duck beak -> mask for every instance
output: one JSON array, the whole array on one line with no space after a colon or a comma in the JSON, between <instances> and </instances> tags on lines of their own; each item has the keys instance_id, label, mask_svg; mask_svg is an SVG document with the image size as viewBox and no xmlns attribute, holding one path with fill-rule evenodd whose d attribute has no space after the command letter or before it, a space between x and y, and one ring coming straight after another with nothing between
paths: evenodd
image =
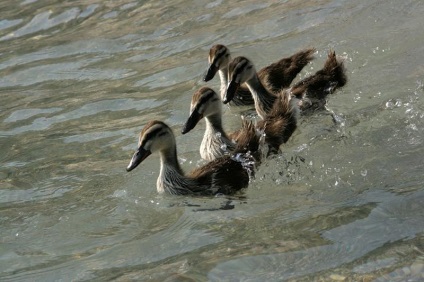
<instances>
[{"instance_id":1,"label":"duck beak","mask_svg":"<svg viewBox=\"0 0 424 282\"><path fill-rule=\"evenodd\" d=\"M240 85L240 83L236 82L233 79L228 85L225 96L224 95L223 103L226 104L230 102L234 97L236 92Z\"/></svg>"},{"instance_id":2,"label":"duck beak","mask_svg":"<svg viewBox=\"0 0 424 282\"><path fill-rule=\"evenodd\" d=\"M218 67L213 63L211 64L210 64L206 73L204 76L203 80L206 82L212 79L215 75L218 70Z\"/></svg>"},{"instance_id":3,"label":"duck beak","mask_svg":"<svg viewBox=\"0 0 424 282\"><path fill-rule=\"evenodd\" d=\"M194 109L183 127L182 132L182 134L185 134L192 130L203 117L202 113L201 115L195 108L195 111Z\"/></svg>"},{"instance_id":4,"label":"duck beak","mask_svg":"<svg viewBox=\"0 0 424 282\"><path fill-rule=\"evenodd\" d=\"M151 154L151 151L145 149L141 147L139 147L137 151L134 154L129 164L126 169L129 172L135 168L145 159Z\"/></svg>"}]
</instances>

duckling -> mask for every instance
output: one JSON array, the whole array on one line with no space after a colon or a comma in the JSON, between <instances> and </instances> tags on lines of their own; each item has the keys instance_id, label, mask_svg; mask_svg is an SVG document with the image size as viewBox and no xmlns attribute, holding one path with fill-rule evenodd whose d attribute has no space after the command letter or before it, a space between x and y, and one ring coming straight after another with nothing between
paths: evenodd
<instances>
[{"instance_id":1,"label":"duckling","mask_svg":"<svg viewBox=\"0 0 424 282\"><path fill-rule=\"evenodd\" d=\"M265 136L264 144L268 145L268 154L278 152L280 145L286 142L296 129L298 112L296 109L297 105L289 101L289 94L288 92L278 97L272 109L267 115L265 119L260 121L255 125L250 121L244 120L241 129L231 133L227 134L222 127L222 106L218 94L210 88L203 87L193 94L191 105L191 114L183 128L181 133L185 134L195 127L198 122L204 117L206 121L206 130L200 148L200 153L203 159L212 160L230 152L236 147L238 151L249 152L259 161L262 155L260 151L261 140L261 136Z\"/></svg>"},{"instance_id":2,"label":"duckling","mask_svg":"<svg viewBox=\"0 0 424 282\"><path fill-rule=\"evenodd\" d=\"M272 93L285 88L289 87L291 83L296 76L310 61L314 59L313 54L316 51L315 48L309 48L298 52L289 57L280 60L262 69L257 73L260 80ZM228 66L231 61L231 57L229 49L226 46L218 44L211 47L208 58L209 66L207 71L204 77L204 81L208 81L212 79L218 71L220 77L221 85L220 91L222 99L224 98L228 82ZM231 103L237 106L244 105L251 105L255 103L249 90L245 85L241 85L237 90Z\"/></svg>"},{"instance_id":3,"label":"duckling","mask_svg":"<svg viewBox=\"0 0 424 282\"><path fill-rule=\"evenodd\" d=\"M254 161L250 162L249 156L245 156L241 154L229 156L224 156L195 169L186 175L178 163L175 137L170 127L163 122L154 120L148 123L141 131L139 139L138 147L126 169L128 172L134 169L152 153L159 152L161 163L160 173L157 182L157 192L177 195L202 195L206 196L220 193L225 194L232 194L249 185L250 175L254 169Z\"/></svg>"},{"instance_id":4,"label":"duckling","mask_svg":"<svg viewBox=\"0 0 424 282\"><path fill-rule=\"evenodd\" d=\"M299 106L301 109L303 114L307 114L319 109L324 109L326 102L327 95L334 93L339 88L343 87L347 82L347 78L343 61L337 59L335 51L329 51L328 56L323 68L315 73L314 75L307 77L297 83L290 89L292 96L297 98L299 101Z\"/></svg>"},{"instance_id":5,"label":"duckling","mask_svg":"<svg viewBox=\"0 0 424 282\"><path fill-rule=\"evenodd\" d=\"M299 115L299 109L295 99L291 99L291 94L287 91L283 91L277 98L271 110L267 114L265 119L258 121L256 126L265 136L265 143L268 147L268 151L267 155L278 153L280 146L288 141L296 129Z\"/></svg>"},{"instance_id":6,"label":"duckling","mask_svg":"<svg viewBox=\"0 0 424 282\"><path fill-rule=\"evenodd\" d=\"M344 67L342 61L338 61L334 52L330 52L323 68L313 75L304 79L296 84L289 90L293 96L300 100L299 105L301 110L310 107L309 103L303 103L307 96L310 96L318 102L325 104L325 99L328 94L345 85L347 80ZM259 116L264 119L266 114L270 112L276 99L282 93L273 93L267 90L260 80L253 65L250 60L244 57L236 57L229 65L229 75L230 81L223 102L227 103L232 100L237 90L243 82L245 83L251 92L255 103L255 108Z\"/></svg>"},{"instance_id":7,"label":"duckling","mask_svg":"<svg viewBox=\"0 0 424 282\"><path fill-rule=\"evenodd\" d=\"M245 151L256 151L260 140L254 136L256 135L254 126L251 121L243 120L241 128L234 132L227 134L222 125L222 103L217 93L209 87L203 87L193 94L190 109L190 115L182 129L182 134L186 134L194 128L200 120L204 117L206 121L206 127L204 136L200 148L200 154L203 159L210 161L227 154L234 152L238 148L245 148ZM238 147L237 144L243 144Z\"/></svg>"}]
</instances>

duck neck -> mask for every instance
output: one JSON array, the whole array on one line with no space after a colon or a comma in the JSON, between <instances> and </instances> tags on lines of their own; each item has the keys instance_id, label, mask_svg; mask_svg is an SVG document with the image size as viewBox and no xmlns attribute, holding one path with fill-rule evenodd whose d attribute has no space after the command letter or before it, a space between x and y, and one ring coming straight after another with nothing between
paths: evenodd
<instances>
[{"instance_id":1,"label":"duck neck","mask_svg":"<svg viewBox=\"0 0 424 282\"><path fill-rule=\"evenodd\" d=\"M234 149L234 143L229 139L222 126L221 112L218 114L206 117L206 128L203 140L202 141L200 151L202 158L210 161L215 159Z\"/></svg>"},{"instance_id":2,"label":"duck neck","mask_svg":"<svg viewBox=\"0 0 424 282\"><path fill-rule=\"evenodd\" d=\"M159 176L157 180L157 189L159 193L165 193L176 194L174 191L178 189L179 183L184 183L185 178L184 173L180 166L178 161L177 154L176 145L168 149L160 151L161 167ZM177 188L173 187L177 185Z\"/></svg>"},{"instance_id":3,"label":"duck neck","mask_svg":"<svg viewBox=\"0 0 424 282\"><path fill-rule=\"evenodd\" d=\"M226 91L228 83L228 67L224 67L226 68L223 68L218 71L220 78L221 85L220 86L220 91L221 99L223 100L226 93Z\"/></svg>"},{"instance_id":4,"label":"duck neck","mask_svg":"<svg viewBox=\"0 0 424 282\"><path fill-rule=\"evenodd\" d=\"M262 119L264 119L266 115L272 108L276 98L277 97L271 94L270 94L260 81L257 75L256 75L247 81L246 80L246 85L247 85L251 93L255 103L255 107L258 114Z\"/></svg>"}]
</instances>

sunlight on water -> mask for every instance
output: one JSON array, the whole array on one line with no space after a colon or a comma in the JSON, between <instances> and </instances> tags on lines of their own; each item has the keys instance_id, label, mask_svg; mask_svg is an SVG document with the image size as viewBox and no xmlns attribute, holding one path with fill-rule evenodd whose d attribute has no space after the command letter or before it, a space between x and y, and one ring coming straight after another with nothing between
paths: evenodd
<instances>
[{"instance_id":1,"label":"sunlight on water","mask_svg":"<svg viewBox=\"0 0 424 282\"><path fill-rule=\"evenodd\" d=\"M6 1L0 5L0 207L2 214L0 221L0 281L88 281L163 281L169 279L189 281L295 281L424 281L423 246L423 183L424 98L423 37L417 30L421 29L424 6L420 1L386 2L320 0L316 1L197 1L172 0L166 3L143 1L99 1L57 2L45 0ZM207 83L201 81L208 65L208 49L217 42L228 45L233 56L246 56L259 66L264 67L303 48L316 47L315 59L296 77L295 82L314 73L322 67L330 49L344 60L349 83L328 97L327 110L300 117L297 130L277 155L269 157L258 166L248 188L235 196L195 197L177 197L157 194L156 185L160 165L157 156L152 156L131 173L124 171L137 144L139 131L151 120L164 120L177 134L178 159L185 172L206 163L198 155L205 124L201 123L187 135L179 134L190 107L191 95L202 86L220 89L218 77ZM238 108L223 106L224 127L235 131L240 125L240 114L256 120L256 114L248 107ZM251 170L253 164L250 156L235 155L236 159Z\"/></svg>"}]
</instances>

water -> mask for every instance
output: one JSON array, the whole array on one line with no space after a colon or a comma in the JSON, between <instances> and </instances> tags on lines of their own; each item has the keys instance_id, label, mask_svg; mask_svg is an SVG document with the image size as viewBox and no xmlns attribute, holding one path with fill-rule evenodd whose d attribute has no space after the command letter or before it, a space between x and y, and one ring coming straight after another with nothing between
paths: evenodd
<instances>
[{"instance_id":1,"label":"water","mask_svg":"<svg viewBox=\"0 0 424 282\"><path fill-rule=\"evenodd\" d=\"M259 4L254 1L70 1L24 0L0 3L0 211L0 281L126 281L131 280L154 281L250 281L313 280L420 281L424 279L423 138L424 36L422 32L424 5L419 1L263 1ZM126 173L125 169L136 146L137 135L147 120L160 119L172 126L176 133L180 160L187 171L200 163L198 150L205 123L183 137L179 132L188 115L191 96L203 83L200 78L206 69L208 49L215 43L225 43L234 54L248 56L259 68L306 47L317 47L317 59L303 70L301 78L321 68L330 47L345 58L349 83L329 99L328 107L336 116L337 124L325 113L302 119L298 129L280 155L264 162L248 189L236 197L199 198L158 196L155 186L159 168L158 155L152 155L132 173ZM225 109L225 124L228 129L239 127L239 109ZM219 82L215 78L208 86L219 89Z\"/></svg>"}]
</instances>

